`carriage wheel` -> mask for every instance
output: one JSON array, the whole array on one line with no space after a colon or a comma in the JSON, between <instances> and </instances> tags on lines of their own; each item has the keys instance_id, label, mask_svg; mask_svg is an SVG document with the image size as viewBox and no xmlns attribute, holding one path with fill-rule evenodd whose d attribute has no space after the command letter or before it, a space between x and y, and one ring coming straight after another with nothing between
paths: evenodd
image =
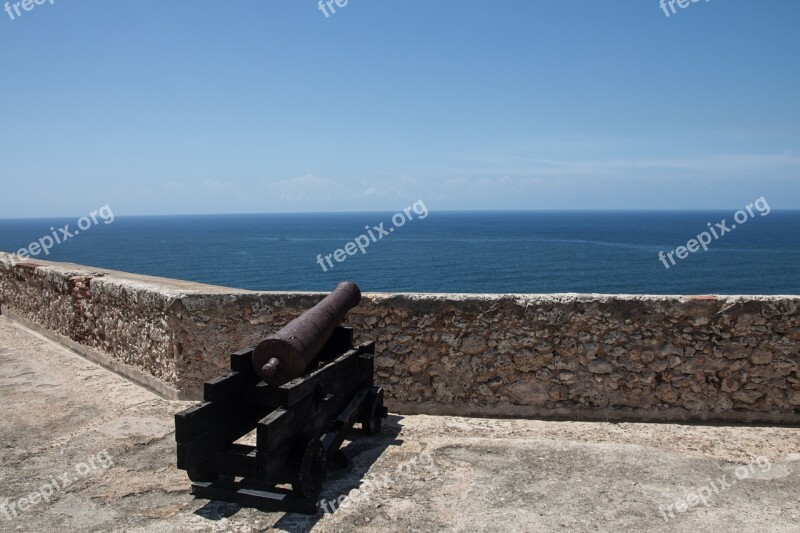
<instances>
[{"instance_id":1,"label":"carriage wheel","mask_svg":"<svg viewBox=\"0 0 800 533\"><path fill-rule=\"evenodd\" d=\"M214 482L218 480L220 476L218 474L211 472L201 463L188 468L186 469L187 473L190 480L194 482Z\"/></svg>"},{"instance_id":2,"label":"carriage wheel","mask_svg":"<svg viewBox=\"0 0 800 533\"><path fill-rule=\"evenodd\" d=\"M383 405L384 393L382 388L374 387L367 395L364 404L364 410L360 421L364 432L371 435L377 434L380 431L384 414L384 409Z\"/></svg>"},{"instance_id":3,"label":"carriage wheel","mask_svg":"<svg viewBox=\"0 0 800 533\"><path fill-rule=\"evenodd\" d=\"M312 438L307 443L300 464L300 469L297 481L291 485L295 493L304 497L312 499L318 497L322 490L322 486L327 473L327 464L325 451L319 438Z\"/></svg>"}]
</instances>

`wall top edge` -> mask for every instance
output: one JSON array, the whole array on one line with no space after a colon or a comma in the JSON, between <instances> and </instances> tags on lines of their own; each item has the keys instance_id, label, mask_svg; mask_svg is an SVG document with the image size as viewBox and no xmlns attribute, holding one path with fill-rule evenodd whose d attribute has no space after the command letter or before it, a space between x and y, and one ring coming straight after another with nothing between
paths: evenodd
<instances>
[{"instance_id":1,"label":"wall top edge","mask_svg":"<svg viewBox=\"0 0 800 533\"><path fill-rule=\"evenodd\" d=\"M16 268L31 268L37 271L49 272L66 277L83 276L102 279L104 283L120 285L142 290L147 290L173 297L200 296L206 297L219 296L310 296L317 297L328 293L317 291L256 291L183 280L145 275L88 266L71 263L24 259L19 258L12 254L0 251L0 269L9 270ZM466 301L507 300L558 301L594 301L611 299L641 301L738 301L742 300L757 301L774 301L797 300L800 304L800 295L715 295L711 294L703 295L671 294L673 295L608 293L473 293L365 292L365 297L374 300L383 300L395 298ZM331 290L336 282L344 280L331 280Z\"/></svg>"}]
</instances>

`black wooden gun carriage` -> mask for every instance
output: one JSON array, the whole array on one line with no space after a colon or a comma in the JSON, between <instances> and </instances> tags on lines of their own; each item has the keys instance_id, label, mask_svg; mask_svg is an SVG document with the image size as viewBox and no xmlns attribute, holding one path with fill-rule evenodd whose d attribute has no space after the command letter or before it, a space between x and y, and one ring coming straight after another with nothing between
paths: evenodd
<instances>
[{"instance_id":1,"label":"black wooden gun carriage","mask_svg":"<svg viewBox=\"0 0 800 533\"><path fill-rule=\"evenodd\" d=\"M358 422L368 434L378 433L387 411L383 404L383 390L374 386L374 342L353 346L353 329L338 325L349 310L360 302L360 291L354 283L341 283L327 298L257 346L231 354L231 372L205 383L203 403L176 414L177 467L186 471L192 483L192 493L198 497L231 502L262 509L316 514L319 510L317 501L329 467L344 467L348 460L339 449L348 431ZM257 441L255 447L235 442L255 429Z\"/></svg>"}]
</instances>

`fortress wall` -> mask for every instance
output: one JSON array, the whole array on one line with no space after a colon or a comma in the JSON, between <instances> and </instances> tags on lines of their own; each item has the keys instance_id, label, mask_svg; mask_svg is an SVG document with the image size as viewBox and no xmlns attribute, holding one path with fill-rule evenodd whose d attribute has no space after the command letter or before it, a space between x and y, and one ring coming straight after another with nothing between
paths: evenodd
<instances>
[{"instance_id":1,"label":"fortress wall","mask_svg":"<svg viewBox=\"0 0 800 533\"><path fill-rule=\"evenodd\" d=\"M390 410L403 413L645 420L707 420L800 423L800 296L650 296L553 294L546 295L394 294L369 293L345 321L356 329L357 341L376 340L377 382L385 388ZM0 252L0 312L171 398L199 398L203 382L228 370L228 353L253 345L320 300L323 293L254 292L58 263L20 261Z\"/></svg>"}]
</instances>

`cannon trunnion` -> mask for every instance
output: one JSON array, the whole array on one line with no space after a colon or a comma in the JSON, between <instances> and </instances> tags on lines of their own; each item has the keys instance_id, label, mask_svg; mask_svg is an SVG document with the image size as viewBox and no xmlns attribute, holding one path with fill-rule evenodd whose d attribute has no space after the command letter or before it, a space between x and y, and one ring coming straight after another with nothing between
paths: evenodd
<instances>
[{"instance_id":1,"label":"cannon trunnion","mask_svg":"<svg viewBox=\"0 0 800 533\"><path fill-rule=\"evenodd\" d=\"M307 360L306 373L278 386L263 381L256 369L264 366L253 360L254 349L250 348L231 354L231 372L204 384L204 402L175 415L178 469L186 470L192 482L192 493L198 497L232 502L262 509L314 514L319 512L318 500L328 468L346 466L348 460L339 449L348 432L358 422L367 434L377 433L388 412L383 404L383 389L374 386L374 342L353 346L353 329L335 326L327 331L327 339L313 358ZM256 429L256 446L237 444L236 440ZM341 316L334 316L332 320L341 320Z\"/></svg>"}]
</instances>

